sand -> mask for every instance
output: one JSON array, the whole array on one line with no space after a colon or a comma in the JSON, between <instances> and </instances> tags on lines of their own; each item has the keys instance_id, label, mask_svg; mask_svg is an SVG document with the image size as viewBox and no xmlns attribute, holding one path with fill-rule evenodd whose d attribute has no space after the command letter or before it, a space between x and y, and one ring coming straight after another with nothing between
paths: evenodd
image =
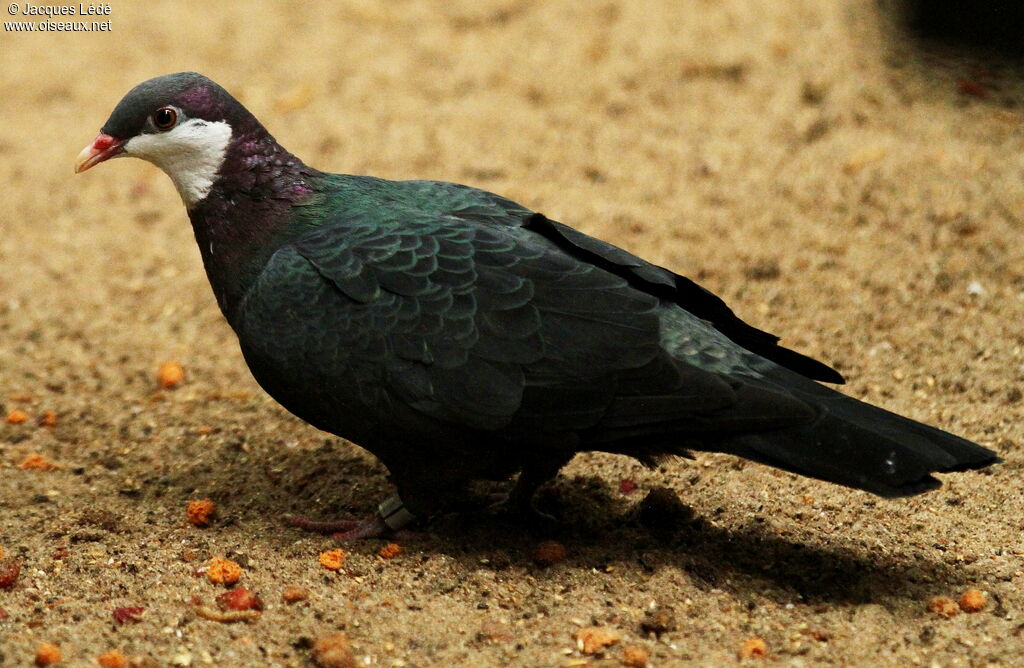
<instances>
[{"instance_id":1,"label":"sand","mask_svg":"<svg viewBox=\"0 0 1024 668\"><path fill-rule=\"evenodd\" d=\"M1002 61L909 42L872 0L777 2L540 2L529 0L437 2L360 0L304 7L291 3L111 3L111 32L0 35L0 414L23 410L26 422L0 425L0 546L21 571L11 591L0 590L0 665L30 666L39 642L57 644L67 666L95 666L98 655L116 648L140 666L305 666L315 638L342 630L360 666L618 666L625 647L641 649L654 666L729 666L749 638L763 638L770 665L1018 665L1024 655L1024 505L1022 412L1024 324L1024 132L1020 70ZM850 380L843 391L996 448L1006 462L985 472L946 476L941 491L894 502L715 454L670 462L657 471L608 455L581 455L563 471L548 499L564 518L565 561L542 567L532 557L541 537L493 518L447 515L401 541L400 555L379 559L380 540L348 544L344 571L327 571L317 559L334 541L284 526L287 513L329 518L367 515L390 491L385 471L368 453L292 418L255 385L212 298L182 205L168 178L142 161L118 160L76 177L71 163L127 89L150 76L187 69L202 71L235 93L291 151L327 171L458 181L493 190L699 280L729 301L743 318L839 368ZM242 564L242 584L261 595L266 609L253 623L224 624L197 616L225 587L209 583L203 568L216 555ZM932 596L956 598L972 587L987 593L984 611L945 618L927 609ZM596 656L580 654L575 634L587 625L615 631L622 640ZM685 504L652 517L637 510L647 492L665 486ZM188 500L214 499L219 519L201 529L185 520ZM157 386L157 368L169 360L182 364L186 380L170 391ZM115 608L144 607L138 622L115 623ZM50 471L18 468L33 453L56 465ZM282 592L304 586L308 599L285 604Z\"/></svg>"}]
</instances>

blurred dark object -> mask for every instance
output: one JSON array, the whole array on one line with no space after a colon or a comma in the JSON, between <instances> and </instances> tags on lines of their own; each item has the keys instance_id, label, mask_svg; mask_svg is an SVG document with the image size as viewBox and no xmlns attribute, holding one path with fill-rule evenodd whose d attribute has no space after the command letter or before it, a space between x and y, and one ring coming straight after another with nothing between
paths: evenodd
<instances>
[{"instance_id":1,"label":"blurred dark object","mask_svg":"<svg viewBox=\"0 0 1024 668\"><path fill-rule=\"evenodd\" d=\"M883 0L883 3L899 10L906 26L920 37L999 51L1007 55L1024 56L1024 0Z\"/></svg>"}]
</instances>

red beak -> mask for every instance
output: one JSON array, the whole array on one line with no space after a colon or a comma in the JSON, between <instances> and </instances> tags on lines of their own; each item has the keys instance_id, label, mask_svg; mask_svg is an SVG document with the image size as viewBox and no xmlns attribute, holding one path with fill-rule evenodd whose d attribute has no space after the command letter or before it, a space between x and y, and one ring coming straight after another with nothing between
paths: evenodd
<instances>
[{"instance_id":1,"label":"red beak","mask_svg":"<svg viewBox=\"0 0 1024 668\"><path fill-rule=\"evenodd\" d=\"M75 173L80 173L99 163L116 156L123 151L124 140L117 139L109 135L100 133L92 143L84 148L77 157L75 165Z\"/></svg>"}]
</instances>

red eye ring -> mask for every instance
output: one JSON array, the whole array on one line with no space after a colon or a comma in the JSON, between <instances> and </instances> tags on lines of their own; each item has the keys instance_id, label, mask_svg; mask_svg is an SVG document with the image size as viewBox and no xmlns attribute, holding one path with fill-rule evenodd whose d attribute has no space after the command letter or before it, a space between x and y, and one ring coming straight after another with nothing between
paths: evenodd
<instances>
[{"instance_id":1,"label":"red eye ring","mask_svg":"<svg viewBox=\"0 0 1024 668\"><path fill-rule=\"evenodd\" d=\"M160 130L168 130L175 126L178 116L176 110L171 107L162 107L153 112L152 118L153 123L156 128Z\"/></svg>"}]
</instances>

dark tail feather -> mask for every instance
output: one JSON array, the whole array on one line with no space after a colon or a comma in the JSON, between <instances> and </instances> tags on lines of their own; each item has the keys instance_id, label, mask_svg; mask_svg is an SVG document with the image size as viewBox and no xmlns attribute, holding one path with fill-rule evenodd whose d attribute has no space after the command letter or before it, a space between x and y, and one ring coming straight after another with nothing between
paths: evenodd
<instances>
[{"instance_id":1,"label":"dark tail feather","mask_svg":"<svg viewBox=\"0 0 1024 668\"><path fill-rule=\"evenodd\" d=\"M804 475L864 490L885 497L909 496L938 488L941 483L930 474L979 469L1000 461L995 452L959 437L859 401L800 378L786 378L785 383L794 395L820 409L820 416L811 424L791 428L747 434L730 439L720 444L723 451Z\"/></svg>"}]
</instances>

